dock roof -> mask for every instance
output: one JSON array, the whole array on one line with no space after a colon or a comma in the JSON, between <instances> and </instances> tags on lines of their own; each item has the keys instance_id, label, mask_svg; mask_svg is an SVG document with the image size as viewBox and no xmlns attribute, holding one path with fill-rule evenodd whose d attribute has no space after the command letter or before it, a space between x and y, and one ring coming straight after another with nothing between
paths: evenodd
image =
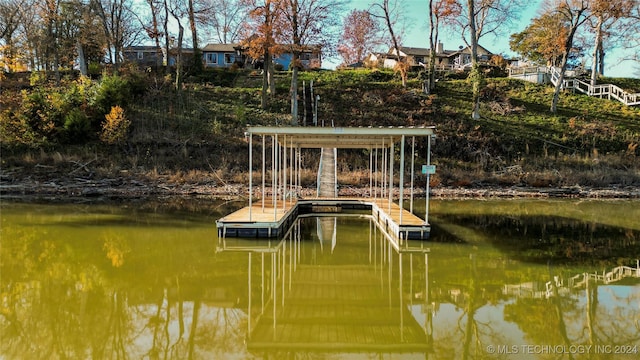
<instances>
[{"instance_id":1,"label":"dock roof","mask_svg":"<svg viewBox=\"0 0 640 360\"><path fill-rule=\"evenodd\" d=\"M294 126L248 126L247 134L266 136L278 136L278 142L284 147L317 148L381 148L388 147L393 143L400 142L403 136L425 137L434 134L434 126L416 127L310 127Z\"/></svg>"}]
</instances>

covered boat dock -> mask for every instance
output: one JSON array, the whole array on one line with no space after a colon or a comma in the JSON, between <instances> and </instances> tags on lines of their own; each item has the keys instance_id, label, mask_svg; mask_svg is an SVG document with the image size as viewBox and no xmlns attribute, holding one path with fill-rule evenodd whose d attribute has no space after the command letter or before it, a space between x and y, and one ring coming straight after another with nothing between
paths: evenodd
<instances>
[{"instance_id":1,"label":"covered boat dock","mask_svg":"<svg viewBox=\"0 0 640 360\"><path fill-rule=\"evenodd\" d=\"M430 164L431 142L435 127L315 127L281 126L248 126L246 133L249 149L249 205L216 221L219 237L279 237L284 234L299 215L310 213L335 213L352 210L367 210L396 237L407 239L427 239L430 231L429 217L429 178L436 168ZM320 190L321 178L326 171L318 170L318 193L312 197L303 197L301 191L302 149L353 149L366 149L368 153L369 189L365 197L338 197L337 184L333 178L335 191L329 192ZM413 212L415 168L415 139L424 136L427 142L426 164L422 164L422 173L426 175L425 204L424 219ZM261 184L254 184L254 137L259 137L262 144L261 162L257 167L261 168ZM405 155L410 139L410 181L405 180ZM400 160L398 167L394 163L398 142ZM337 168L335 163L327 165L321 160L319 167L333 165L334 173ZM266 154L267 142L271 142L271 154ZM268 169L271 183L266 184ZM407 181L409 195L405 194ZM267 169L268 159L272 168ZM409 202L407 210L405 201Z\"/></svg>"}]
</instances>

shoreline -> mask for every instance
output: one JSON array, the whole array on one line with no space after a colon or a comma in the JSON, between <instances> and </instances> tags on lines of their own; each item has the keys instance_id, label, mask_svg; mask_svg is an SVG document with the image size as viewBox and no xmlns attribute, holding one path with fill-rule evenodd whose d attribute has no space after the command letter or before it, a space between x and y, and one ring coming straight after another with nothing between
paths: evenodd
<instances>
[{"instance_id":1,"label":"shoreline","mask_svg":"<svg viewBox=\"0 0 640 360\"><path fill-rule=\"evenodd\" d=\"M191 197L227 200L240 200L247 197L247 184L175 184L159 181L142 181L130 178L91 180L78 178L74 179L54 179L43 181L28 179L10 182L0 179L0 200L38 200L61 201L110 199L115 201L120 200L138 200L169 197ZM561 198L602 199L640 199L640 186L614 186L606 188L591 188L575 186L569 187L548 187L542 188L514 186L505 187L495 186L453 187L438 186L430 189L430 196L434 199L474 199L507 198L522 199ZM338 196L352 197L359 196L364 197L369 195L369 187L341 187ZM312 197L316 190L312 188L302 188L302 196ZM414 196L424 198L424 189L414 189ZM262 194L258 185L254 190L257 199ZM405 189L405 198L409 197L410 190ZM394 198L398 198L398 189L395 188ZM267 187L265 192L270 193L271 188Z\"/></svg>"}]
</instances>

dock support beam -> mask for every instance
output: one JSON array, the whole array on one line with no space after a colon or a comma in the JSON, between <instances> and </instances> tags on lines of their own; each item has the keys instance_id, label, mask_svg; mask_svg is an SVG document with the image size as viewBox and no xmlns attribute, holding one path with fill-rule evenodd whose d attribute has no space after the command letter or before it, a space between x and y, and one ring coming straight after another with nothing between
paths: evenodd
<instances>
[{"instance_id":1,"label":"dock support beam","mask_svg":"<svg viewBox=\"0 0 640 360\"><path fill-rule=\"evenodd\" d=\"M400 212L399 221L399 225L401 225L403 220L403 202L404 180L404 171L405 153L404 155L405 149L405 135L402 135L401 140L401 147L400 154L401 152L400 164L399 187L399 202Z\"/></svg>"},{"instance_id":2,"label":"dock support beam","mask_svg":"<svg viewBox=\"0 0 640 360\"><path fill-rule=\"evenodd\" d=\"M248 138L249 144L249 197L249 221L252 221L252 197L253 199L252 190L252 185L253 187L252 180L253 176L252 175L253 170L252 167L252 142L253 144L252 137L253 133L249 133L249 140Z\"/></svg>"}]
</instances>

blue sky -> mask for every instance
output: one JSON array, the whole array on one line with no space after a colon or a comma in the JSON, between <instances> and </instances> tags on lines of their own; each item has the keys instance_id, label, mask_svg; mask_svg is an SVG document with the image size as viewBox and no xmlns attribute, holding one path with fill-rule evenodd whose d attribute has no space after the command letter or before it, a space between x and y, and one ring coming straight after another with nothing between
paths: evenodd
<instances>
[{"instance_id":1,"label":"blue sky","mask_svg":"<svg viewBox=\"0 0 640 360\"><path fill-rule=\"evenodd\" d=\"M403 46L429 48L428 27L428 0L399 0L404 7L404 13L410 25L407 31L403 42ZM542 0L530 0L528 6L522 13L520 21L516 24L503 35L498 37L488 35L480 40L480 44L492 52L512 57L517 55L509 50L509 38L510 34L522 31L530 22L532 18L536 17ZM620 61L624 54L621 50L608 51L605 61L605 75L613 77L639 77L632 61ZM440 29L440 37L445 49L455 49L465 45L459 34L454 33L449 30ZM349 9L368 9L373 1L369 0L352 0ZM590 56L585 66L590 67Z\"/></svg>"}]
</instances>

